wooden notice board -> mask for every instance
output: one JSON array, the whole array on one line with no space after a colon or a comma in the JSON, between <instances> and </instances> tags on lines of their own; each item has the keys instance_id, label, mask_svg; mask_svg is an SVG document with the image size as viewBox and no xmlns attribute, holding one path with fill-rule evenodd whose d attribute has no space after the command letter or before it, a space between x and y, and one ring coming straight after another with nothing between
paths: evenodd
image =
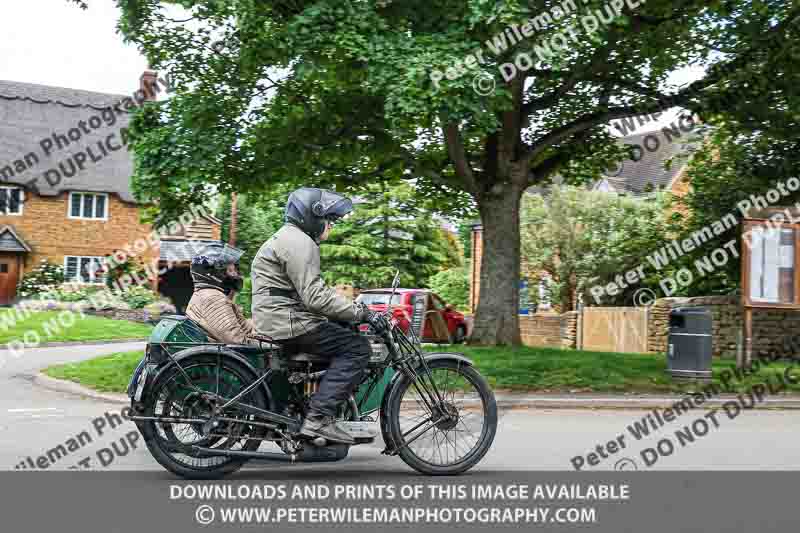
<instances>
[{"instance_id":1,"label":"wooden notice board","mask_svg":"<svg viewBox=\"0 0 800 533\"><path fill-rule=\"evenodd\" d=\"M742 267L741 272L742 302L744 310L744 352L741 360L736 362L741 366L748 366L752 360L753 310L758 309L800 310L800 210L795 208L772 208L750 213L744 221L742 239Z\"/></svg>"}]
</instances>

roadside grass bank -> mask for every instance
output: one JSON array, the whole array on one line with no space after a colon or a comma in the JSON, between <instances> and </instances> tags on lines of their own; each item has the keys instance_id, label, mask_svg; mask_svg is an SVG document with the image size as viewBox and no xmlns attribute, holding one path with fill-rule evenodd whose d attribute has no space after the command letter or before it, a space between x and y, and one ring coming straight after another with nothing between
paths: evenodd
<instances>
[{"instance_id":1,"label":"roadside grass bank","mask_svg":"<svg viewBox=\"0 0 800 533\"><path fill-rule=\"evenodd\" d=\"M31 312L24 315L17 313L12 309L0 309L0 344L6 344L15 340L24 341L26 332L35 332L41 342L92 341L137 338L145 338L149 336L152 329L151 325L139 323L93 316L75 317L69 321L64 320L63 315L59 321L59 312L53 311L43 311Z\"/></svg>"},{"instance_id":2,"label":"roadside grass bank","mask_svg":"<svg viewBox=\"0 0 800 533\"><path fill-rule=\"evenodd\" d=\"M461 352L472 360L494 389L522 392L585 393L683 393L702 390L704 383L675 383L666 372L665 356L653 354L626 354L528 347L477 347L454 345L425 347L428 352ZM124 392L131 376L142 355L141 351L116 353L76 363L48 367L44 372L51 377L73 381L102 392ZM780 383L779 379L792 363L779 361L764 365L757 373L740 378L734 377L735 361L715 359L713 363L713 381L725 392L744 392L754 385L771 379L773 383ZM790 384L786 392L800 393L800 384ZM731 388L726 391L721 382L726 373ZM800 378L800 367L794 374Z\"/></svg>"}]
</instances>

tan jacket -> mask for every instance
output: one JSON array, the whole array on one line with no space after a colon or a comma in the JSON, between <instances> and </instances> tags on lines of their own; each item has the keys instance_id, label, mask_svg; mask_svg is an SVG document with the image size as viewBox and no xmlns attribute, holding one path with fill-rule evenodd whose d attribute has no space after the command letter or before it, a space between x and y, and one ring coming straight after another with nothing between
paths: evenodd
<instances>
[{"instance_id":1,"label":"tan jacket","mask_svg":"<svg viewBox=\"0 0 800 533\"><path fill-rule=\"evenodd\" d=\"M293 224L287 223L262 245L253 261L251 270L252 282L252 312L256 333L278 340L293 338L310 331L327 321L326 317L342 321L353 321L356 316L355 303L325 284L320 274L320 256L319 247L313 239ZM268 291L271 287L296 292L297 298L282 296L269 296Z\"/></svg>"},{"instance_id":2,"label":"tan jacket","mask_svg":"<svg viewBox=\"0 0 800 533\"><path fill-rule=\"evenodd\" d=\"M200 325L215 341L230 344L258 344L258 341L252 338L254 331L253 322L245 318L238 306L234 303L220 290L209 288L204 288L194 292L187 307L186 315Z\"/></svg>"}]
</instances>

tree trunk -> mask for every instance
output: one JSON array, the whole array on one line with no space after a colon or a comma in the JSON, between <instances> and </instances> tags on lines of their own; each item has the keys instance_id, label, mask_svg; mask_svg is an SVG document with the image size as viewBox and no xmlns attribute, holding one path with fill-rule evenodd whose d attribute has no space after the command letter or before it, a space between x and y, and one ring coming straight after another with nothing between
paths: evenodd
<instances>
[{"instance_id":1,"label":"tree trunk","mask_svg":"<svg viewBox=\"0 0 800 533\"><path fill-rule=\"evenodd\" d=\"M495 187L492 195L485 195L476 199L483 227L483 246L481 258L480 286L473 331L470 340L470 344L491 345L517 345L522 344L519 329L519 287L521 266L520 261L520 220L519 211L523 187L506 184L501 188Z\"/></svg>"},{"instance_id":2,"label":"tree trunk","mask_svg":"<svg viewBox=\"0 0 800 533\"><path fill-rule=\"evenodd\" d=\"M560 296L561 304L560 314L574 310L573 302L575 293L575 287L574 283L572 279L571 279L563 283Z\"/></svg>"}]
</instances>

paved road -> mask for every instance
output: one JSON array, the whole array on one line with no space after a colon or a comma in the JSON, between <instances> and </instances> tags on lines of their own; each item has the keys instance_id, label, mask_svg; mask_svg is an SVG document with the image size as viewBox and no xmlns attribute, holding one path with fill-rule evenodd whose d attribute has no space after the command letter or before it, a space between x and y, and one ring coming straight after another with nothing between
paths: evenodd
<instances>
[{"instance_id":1,"label":"paved road","mask_svg":"<svg viewBox=\"0 0 800 533\"><path fill-rule=\"evenodd\" d=\"M693 411L659 429L651 436L637 441L627 427L647 415L647 410L524 409L502 412L495 444L478 468L484 470L571 470L574 457L581 455L585 470L598 470L632 468L646 469L641 453L644 448L655 448L658 440L668 437L669 442L660 444L664 455L648 468L679 470L711 469L716 470L767 470L800 469L800 411L744 411L733 420L720 410L712 416L706 411ZM106 469L127 470L162 470L138 441L135 450L128 447L124 437L136 428L131 422L124 422L112 428L122 405L101 402L43 389L33 384L30 379L39 369L51 364L89 358L108 353L143 348L142 342L101 346L54 347L30 350L20 358L9 357L7 352L0 351L0 360L5 363L0 370L0 469L12 470L29 456L33 462L59 444L68 449L71 438L74 450L48 464L47 469L64 470L89 457L91 467L103 468L100 460L111 460ZM381 442L353 448L348 459L338 464L292 465L280 463L251 463L244 475L257 478L259 471L272 468L290 468L319 471L321 476L330 476L331 471L410 471L401 460L380 455ZM675 435L675 431L689 425L694 442ZM655 452L645 452L646 459L652 460ZM604 459L594 448L601 444ZM675 450L668 455L670 442Z\"/></svg>"}]
</instances>

